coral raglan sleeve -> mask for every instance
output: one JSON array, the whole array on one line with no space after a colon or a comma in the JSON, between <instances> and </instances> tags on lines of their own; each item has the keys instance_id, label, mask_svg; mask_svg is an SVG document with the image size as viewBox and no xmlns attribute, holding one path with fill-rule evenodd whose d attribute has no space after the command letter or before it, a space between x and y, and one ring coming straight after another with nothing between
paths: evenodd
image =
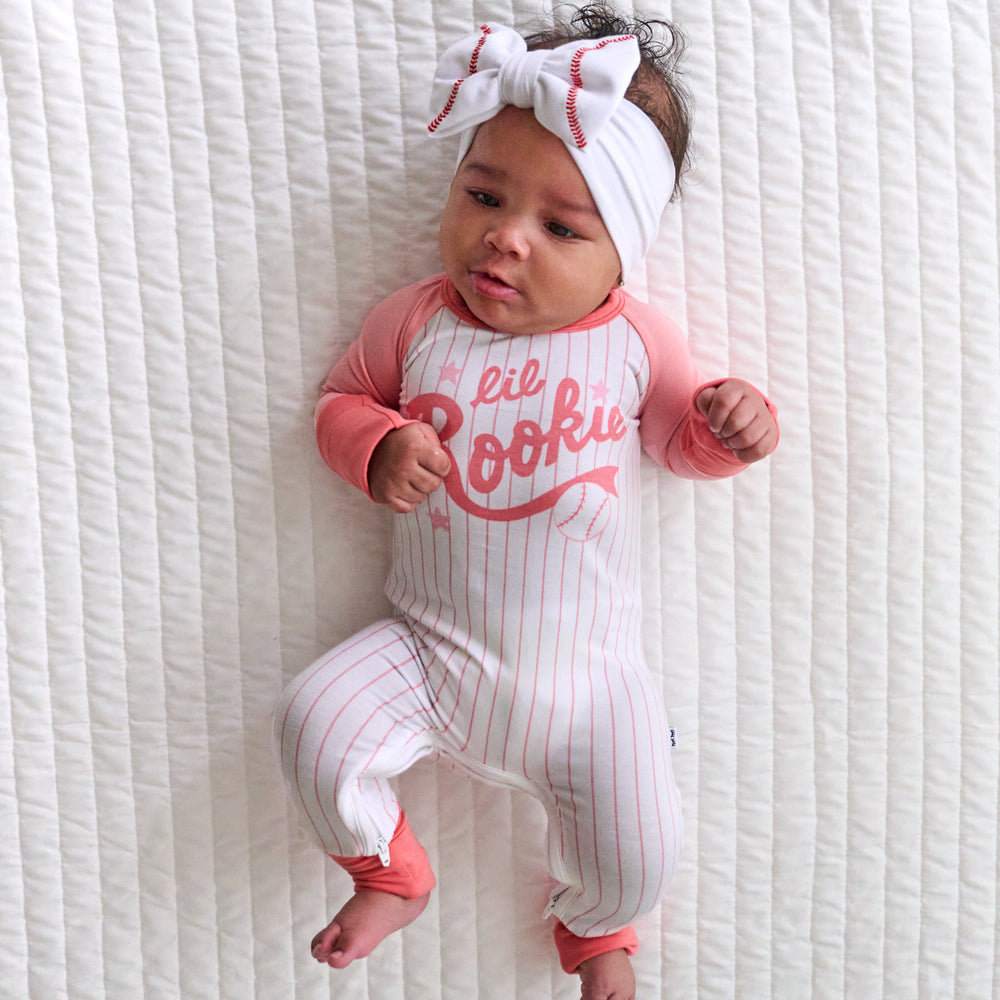
<instances>
[{"instance_id":1,"label":"coral raglan sleeve","mask_svg":"<svg viewBox=\"0 0 1000 1000\"><path fill-rule=\"evenodd\" d=\"M409 341L439 306L440 275L398 291L376 306L366 320L358 337L327 377L314 413L317 444L322 458L332 470L373 499L368 486L368 467L373 452L384 436L392 430L413 422L399 413L403 361Z\"/></svg>"},{"instance_id":2,"label":"coral raglan sleeve","mask_svg":"<svg viewBox=\"0 0 1000 1000\"><path fill-rule=\"evenodd\" d=\"M640 412L640 439L645 450L656 462L682 477L692 479L716 479L734 475L748 467L718 441L694 402L703 389L721 384L725 379L705 380L697 370L682 332L673 322L647 305L631 299L627 312L644 342L650 362L650 378ZM775 407L765 398L769 411L776 416Z\"/></svg>"}]
</instances>

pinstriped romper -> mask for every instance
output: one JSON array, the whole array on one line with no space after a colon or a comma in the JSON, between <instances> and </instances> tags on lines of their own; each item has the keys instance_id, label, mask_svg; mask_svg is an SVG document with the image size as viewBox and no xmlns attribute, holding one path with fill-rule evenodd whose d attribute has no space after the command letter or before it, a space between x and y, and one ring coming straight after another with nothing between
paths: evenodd
<instances>
[{"instance_id":1,"label":"pinstriped romper","mask_svg":"<svg viewBox=\"0 0 1000 1000\"><path fill-rule=\"evenodd\" d=\"M289 792L307 827L329 855L371 855L394 831L400 810L388 780L427 755L440 755L481 779L530 792L549 814L549 870L560 885L548 909L577 936L612 934L655 906L674 868L681 838L680 806L670 764L662 701L650 679L641 646L639 502L640 420L651 428L642 441L658 460L690 478L727 475L743 467L717 446L690 403L699 381L677 328L620 290L578 325L549 334L511 336L478 326L446 279L438 276L398 293L372 315L350 353L332 372L317 417L318 442L330 465L365 490L366 457L387 429L418 418L434 425L453 464L445 483L411 514L394 516L393 560L386 591L399 615L371 626L322 657L289 685L276 712L276 733Z\"/></svg>"}]
</instances>

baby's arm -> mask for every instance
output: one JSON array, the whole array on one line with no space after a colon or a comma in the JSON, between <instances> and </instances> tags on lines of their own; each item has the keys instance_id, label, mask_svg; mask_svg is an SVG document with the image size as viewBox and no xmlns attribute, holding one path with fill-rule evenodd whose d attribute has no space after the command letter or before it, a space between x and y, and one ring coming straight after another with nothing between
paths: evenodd
<instances>
[{"instance_id":1,"label":"baby's arm","mask_svg":"<svg viewBox=\"0 0 1000 1000\"><path fill-rule=\"evenodd\" d=\"M724 447L730 450L742 463L749 464L768 456L778 443L777 423L763 396L750 384L738 379L729 379L714 386L702 389L695 399L696 408L707 419L709 428Z\"/></svg>"},{"instance_id":2,"label":"baby's arm","mask_svg":"<svg viewBox=\"0 0 1000 1000\"><path fill-rule=\"evenodd\" d=\"M404 508L393 502L414 503L414 495L404 486L413 478L413 468L401 477L389 472L394 484L386 479L391 454L403 451L412 456L412 447L399 450L397 433L417 425L399 411L403 358L409 341L439 306L436 290L440 285L440 275L398 291L376 306L363 325L359 336L328 376L315 411L315 431L320 454L331 469L373 499L398 511ZM410 430L402 440L424 440L427 434ZM431 460L430 470L435 476L441 467L440 461ZM416 488L428 485L424 477L417 473ZM381 457L373 471L374 456L381 452ZM395 449L387 443L390 438L397 440Z\"/></svg>"},{"instance_id":3,"label":"baby's arm","mask_svg":"<svg viewBox=\"0 0 1000 1000\"><path fill-rule=\"evenodd\" d=\"M747 464L763 458L776 448L779 433L773 406L750 384L741 380L724 378L708 382L700 375L689 352L685 336L673 322L653 308L628 297L628 313L646 346L651 370L640 413L640 435L644 448L657 462L682 477L697 479L729 477L745 469Z\"/></svg>"}]
</instances>

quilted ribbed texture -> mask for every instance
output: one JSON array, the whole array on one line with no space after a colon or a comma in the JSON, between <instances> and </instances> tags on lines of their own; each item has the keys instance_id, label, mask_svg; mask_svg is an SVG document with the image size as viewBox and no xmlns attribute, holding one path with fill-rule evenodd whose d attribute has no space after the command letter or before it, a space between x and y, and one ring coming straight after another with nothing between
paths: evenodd
<instances>
[{"instance_id":1,"label":"quilted ribbed texture","mask_svg":"<svg viewBox=\"0 0 1000 1000\"><path fill-rule=\"evenodd\" d=\"M308 940L338 907L349 883L296 834L271 755L270 713L282 685L320 652L382 613L388 517L326 471L314 452L310 416L319 381L376 300L437 268L436 224L455 147L423 140L421 128L436 55L476 23L535 12L533 3L308 0L3 0L0 16L0 895L0 997L17 999L571 1000L580 988L559 971L546 924L541 807L422 764L401 782L408 815L436 863L440 885L426 914L369 961L332 975L308 958ZM645 469L646 637L679 742L673 758L687 813L687 854L663 909L639 924L641 1000L997 998L1000 438L997 161L1000 16L991 0L675 3L644 6L681 21L693 41L686 64L696 107L694 168L635 289L679 320L706 372L744 374L778 403L784 438L776 456L729 484L684 484Z\"/></svg>"}]
</instances>

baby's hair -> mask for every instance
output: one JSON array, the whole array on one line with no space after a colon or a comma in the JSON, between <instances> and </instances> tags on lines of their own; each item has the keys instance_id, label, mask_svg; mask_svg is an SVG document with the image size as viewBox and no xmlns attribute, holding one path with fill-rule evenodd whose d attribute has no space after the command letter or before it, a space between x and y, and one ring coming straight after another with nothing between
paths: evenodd
<instances>
[{"instance_id":1,"label":"baby's hair","mask_svg":"<svg viewBox=\"0 0 1000 1000\"><path fill-rule=\"evenodd\" d=\"M667 142L675 165L676 177L672 197L679 194L681 174L686 164L690 127L690 103L687 91L680 80L677 64L687 41L677 27L662 19L649 19L636 15L630 18L606 2L593 2L579 8L569 5L558 5L554 12L554 23L550 26L527 29L524 35L528 50L554 47L567 42L621 35L635 35L640 49L640 63L625 96L651 119Z\"/></svg>"}]
</instances>

